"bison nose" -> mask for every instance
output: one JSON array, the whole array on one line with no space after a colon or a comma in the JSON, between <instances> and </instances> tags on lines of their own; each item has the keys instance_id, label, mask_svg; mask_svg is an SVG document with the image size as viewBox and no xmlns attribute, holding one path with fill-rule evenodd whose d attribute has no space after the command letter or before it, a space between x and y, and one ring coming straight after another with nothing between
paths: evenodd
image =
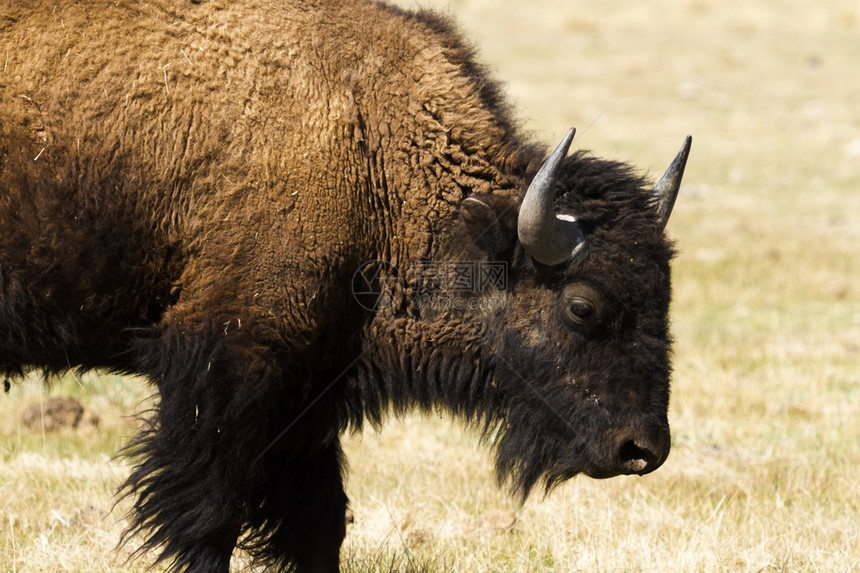
<instances>
[{"instance_id":1,"label":"bison nose","mask_svg":"<svg viewBox=\"0 0 860 573\"><path fill-rule=\"evenodd\" d=\"M621 445L619 452L620 468L622 473L631 474L643 474L653 470L659 465L657 454L650 448L641 446L634 441L628 441Z\"/></svg>"},{"instance_id":2,"label":"bison nose","mask_svg":"<svg viewBox=\"0 0 860 573\"><path fill-rule=\"evenodd\" d=\"M669 454L670 444L668 431L659 431L654 435L640 434L620 438L617 450L617 461L619 473L644 475L655 470L663 464Z\"/></svg>"}]
</instances>

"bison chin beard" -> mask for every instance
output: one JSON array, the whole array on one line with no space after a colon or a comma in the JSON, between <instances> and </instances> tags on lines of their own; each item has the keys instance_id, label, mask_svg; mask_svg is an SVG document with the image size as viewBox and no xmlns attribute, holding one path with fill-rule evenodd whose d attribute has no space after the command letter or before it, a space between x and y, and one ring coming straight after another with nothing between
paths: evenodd
<instances>
[{"instance_id":1,"label":"bison chin beard","mask_svg":"<svg viewBox=\"0 0 860 573\"><path fill-rule=\"evenodd\" d=\"M543 482L545 495L549 493L554 487L582 472L582 468L560 463L560 456L554 444L547 442L545 438L537 436L528 437L525 432L520 435L508 429L497 443L496 473L498 482L509 487L512 493L524 502L538 482Z\"/></svg>"},{"instance_id":2,"label":"bison chin beard","mask_svg":"<svg viewBox=\"0 0 860 573\"><path fill-rule=\"evenodd\" d=\"M588 431L594 424L581 414L569 416L549 406L552 402L536 395L529 399L514 401L515 405L508 412L505 421L498 426L495 442L497 479L500 484L508 486L512 493L525 501L535 485L542 481L545 495L556 486L580 473L591 475L594 467L592 447L584 436L593 433ZM581 431L573 430L585 424Z\"/></svg>"},{"instance_id":3,"label":"bison chin beard","mask_svg":"<svg viewBox=\"0 0 860 573\"><path fill-rule=\"evenodd\" d=\"M492 414L495 432L492 437L496 458L496 474L498 482L524 501L538 483L542 483L545 495L556 486L580 473L595 477L605 477L599 470L604 452L600 452L601 429L612 425L605 411L588 407L568 385L559 382L557 363L543 354L518 352L520 339L509 333L504 338L493 364L492 372L496 409Z\"/></svg>"}]
</instances>

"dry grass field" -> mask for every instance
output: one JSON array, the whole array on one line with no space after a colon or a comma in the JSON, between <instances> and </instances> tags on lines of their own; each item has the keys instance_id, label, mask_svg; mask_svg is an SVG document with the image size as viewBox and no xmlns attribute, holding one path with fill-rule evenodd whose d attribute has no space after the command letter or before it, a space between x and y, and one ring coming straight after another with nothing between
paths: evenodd
<instances>
[{"instance_id":1,"label":"dry grass field","mask_svg":"<svg viewBox=\"0 0 860 573\"><path fill-rule=\"evenodd\" d=\"M668 231L678 240L673 321L677 341L671 410L673 451L663 468L645 478L573 479L544 498L535 494L522 507L496 488L488 449L446 416L411 416L346 440L351 469L347 487L355 514L343 551L345 571L549 572L554 571L860 571L860 141L860 4L855 0L656 0L652 2L561 0L502 2L490 0L422 0L419 4L451 11L478 47L482 58L505 83L525 128L547 144L555 144L570 125L579 128L575 146L593 149L599 155L630 161L658 176L689 132L694 135L693 154ZM142 569L145 563L124 564L128 550L113 550L123 527L124 503L114 507L113 492L128 469L110 458L134 430L126 415L141 407L149 390L139 381L91 375L63 380L49 391L36 381L16 386L0 400L0 571L122 571ZM74 395L101 417L99 426L57 433L26 430L19 421L25 406L49 395ZM493 527L485 515L491 511L514 511L518 521L510 528Z\"/></svg>"}]
</instances>

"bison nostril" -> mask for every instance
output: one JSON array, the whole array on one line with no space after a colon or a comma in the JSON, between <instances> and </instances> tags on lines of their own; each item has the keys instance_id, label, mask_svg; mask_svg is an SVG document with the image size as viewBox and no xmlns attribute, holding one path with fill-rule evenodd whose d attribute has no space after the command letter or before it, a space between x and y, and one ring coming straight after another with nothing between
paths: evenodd
<instances>
[{"instance_id":1,"label":"bison nostril","mask_svg":"<svg viewBox=\"0 0 860 573\"><path fill-rule=\"evenodd\" d=\"M619 455L621 466L626 472L633 473L642 473L653 464L657 457L654 452L646 448L641 447L633 441L627 441L620 447Z\"/></svg>"}]
</instances>

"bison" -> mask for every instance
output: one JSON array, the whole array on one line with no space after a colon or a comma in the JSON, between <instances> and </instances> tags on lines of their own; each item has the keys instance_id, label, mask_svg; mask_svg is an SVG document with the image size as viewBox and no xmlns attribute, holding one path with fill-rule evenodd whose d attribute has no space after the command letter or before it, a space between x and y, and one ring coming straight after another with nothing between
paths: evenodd
<instances>
[{"instance_id":1,"label":"bison","mask_svg":"<svg viewBox=\"0 0 860 573\"><path fill-rule=\"evenodd\" d=\"M175 571L226 571L237 545L267 566L306 572L337 571L347 508L340 434L410 408L449 410L493 443L499 481L524 498L538 484L547 489L579 473L596 478L652 472L669 455L670 269L673 247L664 230L680 185L690 139L655 186L629 166L570 149L573 130L551 154L518 131L501 90L448 19L428 11L411 12L371 0L262 0L187 2L172 0L0 0L0 375L8 382L36 369L49 377L70 369L99 369L145 376L158 394L157 406L127 450L135 465L121 491L133 499L128 534L142 536L140 549Z\"/></svg>"}]
</instances>

